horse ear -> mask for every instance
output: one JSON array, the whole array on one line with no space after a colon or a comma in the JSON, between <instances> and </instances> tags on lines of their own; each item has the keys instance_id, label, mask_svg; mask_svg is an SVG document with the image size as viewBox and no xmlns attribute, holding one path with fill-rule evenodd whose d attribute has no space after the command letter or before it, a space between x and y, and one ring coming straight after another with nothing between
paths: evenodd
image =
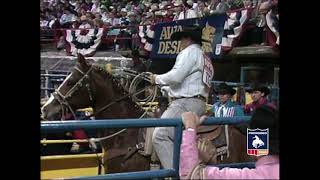
<instances>
[{"instance_id":1,"label":"horse ear","mask_svg":"<svg viewBox=\"0 0 320 180\"><path fill-rule=\"evenodd\" d=\"M77 60L80 64L82 66L88 66L88 65L85 58L81 53L77 53Z\"/></svg>"}]
</instances>

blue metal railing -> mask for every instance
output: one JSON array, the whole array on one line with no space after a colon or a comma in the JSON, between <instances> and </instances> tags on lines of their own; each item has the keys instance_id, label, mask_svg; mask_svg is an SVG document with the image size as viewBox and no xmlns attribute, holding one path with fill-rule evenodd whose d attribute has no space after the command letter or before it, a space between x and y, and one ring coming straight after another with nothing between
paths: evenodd
<instances>
[{"instance_id":1,"label":"blue metal railing","mask_svg":"<svg viewBox=\"0 0 320 180\"><path fill-rule=\"evenodd\" d=\"M179 175L180 146L182 137L182 130L183 124L180 118L161 119L161 120L154 118L148 118L144 119L127 119L119 120L121 119L99 120L92 120L70 121L55 121L41 122L41 132L54 132L70 130L76 130L80 128L87 129L94 129L117 128L131 128L152 127L156 127L175 126L175 139L174 143L173 164L173 169L165 169L153 171L145 171L137 172L121 173L109 174L96 176L80 177L75 179L78 179L139 179L157 178L172 177L178 177ZM212 125L235 124L244 123L249 121L250 116L243 116L239 117L209 117L205 122L204 120L203 125Z\"/></svg>"}]
</instances>

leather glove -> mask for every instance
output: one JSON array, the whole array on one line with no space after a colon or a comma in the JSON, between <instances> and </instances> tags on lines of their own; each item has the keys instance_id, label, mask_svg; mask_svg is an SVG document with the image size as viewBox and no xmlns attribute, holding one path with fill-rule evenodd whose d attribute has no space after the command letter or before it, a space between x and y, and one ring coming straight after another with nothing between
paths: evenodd
<instances>
[{"instance_id":1,"label":"leather glove","mask_svg":"<svg viewBox=\"0 0 320 180\"><path fill-rule=\"evenodd\" d=\"M151 84L155 84L155 79L156 75L155 74L151 74L150 76L149 74L149 78L151 82Z\"/></svg>"}]
</instances>

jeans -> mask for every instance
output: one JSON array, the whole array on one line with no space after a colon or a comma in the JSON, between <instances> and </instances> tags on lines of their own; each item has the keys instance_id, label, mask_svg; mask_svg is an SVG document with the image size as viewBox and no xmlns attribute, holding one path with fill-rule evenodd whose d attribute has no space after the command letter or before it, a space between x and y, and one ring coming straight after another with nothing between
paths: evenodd
<instances>
[{"instance_id":1,"label":"jeans","mask_svg":"<svg viewBox=\"0 0 320 180\"><path fill-rule=\"evenodd\" d=\"M173 168L173 150L174 142L173 144L174 138L174 127L156 127L153 133L152 141L154 149L157 154L159 158L163 168L167 169L168 168ZM206 110L206 102L196 98L181 98L183 99L178 99L172 102L166 110L162 115L161 118L181 118L181 114L184 112L190 111L195 113L199 116L204 115L204 114Z\"/></svg>"}]
</instances>

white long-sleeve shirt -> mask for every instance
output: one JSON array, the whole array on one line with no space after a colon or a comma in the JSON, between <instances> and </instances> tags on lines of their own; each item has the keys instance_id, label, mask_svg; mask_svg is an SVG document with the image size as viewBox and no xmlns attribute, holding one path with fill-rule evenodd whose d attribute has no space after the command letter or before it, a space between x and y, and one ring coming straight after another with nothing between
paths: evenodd
<instances>
[{"instance_id":1,"label":"white long-sleeve shirt","mask_svg":"<svg viewBox=\"0 0 320 180\"><path fill-rule=\"evenodd\" d=\"M200 95L207 97L209 92L209 88L203 83L202 78L205 58L204 60L204 53L201 48L198 44L192 44L187 47L180 52L177 56L176 61L172 69L168 72L164 74L157 75L155 79L156 84L163 85L167 85L170 87L166 89L168 93L169 97L173 97L177 98L182 97L191 97L195 96Z\"/></svg>"},{"instance_id":2,"label":"white long-sleeve shirt","mask_svg":"<svg viewBox=\"0 0 320 180\"><path fill-rule=\"evenodd\" d=\"M197 18L198 16L197 12L196 11L192 9L187 9L189 10L180 12L178 19L179 20L184 19Z\"/></svg>"}]
</instances>

